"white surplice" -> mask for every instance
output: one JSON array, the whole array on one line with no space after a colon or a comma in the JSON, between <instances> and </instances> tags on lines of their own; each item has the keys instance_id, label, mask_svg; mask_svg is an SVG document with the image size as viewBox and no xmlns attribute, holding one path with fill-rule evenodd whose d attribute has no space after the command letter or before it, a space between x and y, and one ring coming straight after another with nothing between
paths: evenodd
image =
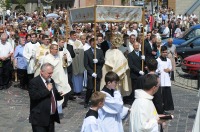
<instances>
[{"instance_id":1,"label":"white surplice","mask_svg":"<svg viewBox=\"0 0 200 132\"><path fill-rule=\"evenodd\" d=\"M98 111L99 117L99 121L100 121L99 125L102 132L124 132L122 123L122 119L128 114L128 110L129 108L123 106L122 96L118 90L114 91L114 97L113 97L108 93L104 91L100 91L106 94L105 102L103 107Z\"/></svg>"},{"instance_id":2,"label":"white surplice","mask_svg":"<svg viewBox=\"0 0 200 132\"><path fill-rule=\"evenodd\" d=\"M171 82L169 73L167 73L163 70L169 68L171 71L172 67L171 60L167 58L167 61L163 61L159 58L157 58L158 64L157 70L155 71L160 72L161 86L162 87L168 86L171 87Z\"/></svg>"},{"instance_id":3,"label":"white surplice","mask_svg":"<svg viewBox=\"0 0 200 132\"><path fill-rule=\"evenodd\" d=\"M38 42L34 44L33 44L30 42L26 44L25 45L23 52L23 56L26 58L27 62L27 73L29 74L33 74L35 71L34 66L35 68L35 62L36 58L35 54L36 56L36 51L40 45L40 43Z\"/></svg>"},{"instance_id":4,"label":"white surplice","mask_svg":"<svg viewBox=\"0 0 200 132\"><path fill-rule=\"evenodd\" d=\"M81 130L81 132L100 132L98 126L97 120L94 116L90 116L86 118L85 117Z\"/></svg>"},{"instance_id":5,"label":"white surplice","mask_svg":"<svg viewBox=\"0 0 200 132\"><path fill-rule=\"evenodd\" d=\"M159 118L155 107L152 101L153 97L154 96L150 95L143 90L141 89L137 89L139 90L135 90L135 98L136 98L132 105L130 114L129 125L129 132L159 132L158 122L157 121Z\"/></svg>"}]
</instances>

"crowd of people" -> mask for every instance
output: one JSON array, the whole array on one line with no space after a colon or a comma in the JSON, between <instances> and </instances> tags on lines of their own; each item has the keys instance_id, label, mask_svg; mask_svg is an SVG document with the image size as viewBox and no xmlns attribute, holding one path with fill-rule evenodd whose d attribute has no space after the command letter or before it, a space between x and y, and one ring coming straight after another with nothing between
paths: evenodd
<instances>
[{"instance_id":1,"label":"crowd of people","mask_svg":"<svg viewBox=\"0 0 200 132\"><path fill-rule=\"evenodd\" d=\"M175 15L172 9L161 9L154 14L150 14L146 9L145 13L146 21L145 31L142 35L142 28L141 23L100 23L96 24L88 23L76 23L67 28L66 21L69 17L65 14L66 9L60 9L53 11L61 16L57 18L46 18L46 13L42 12L24 13L19 14L13 13L7 14L5 21L0 27L1 40L0 43L0 89L8 89L12 84L12 80L20 82L15 86L29 91L30 99L30 120L34 132L42 130L46 131L50 129L54 130L54 121L59 122L58 114L63 114L62 109L66 107L68 100L75 100L79 97L84 95L84 89L86 89L84 100L84 108L91 107L87 113L81 131L88 132L92 132L99 129L104 132L112 131L123 132L122 120L130 113L130 132L139 131L162 131L162 125L163 121L159 120L159 114L170 114L169 111L174 110L173 100L171 90L171 80L175 80L174 76L176 52L176 47L172 44L173 40L172 37L178 37L187 29L191 26L198 23L198 19L194 14L188 15ZM164 47L161 40L168 38L168 44ZM123 107L124 103L132 105L131 108ZM97 118L101 120L98 128ZM96 37L93 29L96 25ZM68 37L66 29L70 30ZM142 36L145 34L144 41ZM41 113L40 117L37 113ZM144 62L144 69L142 66ZM94 118L89 117L94 116Z\"/></svg>"}]
</instances>

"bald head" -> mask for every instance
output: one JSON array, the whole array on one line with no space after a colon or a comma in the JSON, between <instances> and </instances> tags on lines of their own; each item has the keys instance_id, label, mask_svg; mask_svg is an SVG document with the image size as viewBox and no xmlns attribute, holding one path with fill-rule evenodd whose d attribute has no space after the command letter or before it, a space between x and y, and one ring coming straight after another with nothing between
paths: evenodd
<instances>
[{"instance_id":1,"label":"bald head","mask_svg":"<svg viewBox=\"0 0 200 132\"><path fill-rule=\"evenodd\" d=\"M4 44L6 43L8 36L6 33L3 33L1 36L1 43Z\"/></svg>"},{"instance_id":2,"label":"bald head","mask_svg":"<svg viewBox=\"0 0 200 132\"><path fill-rule=\"evenodd\" d=\"M172 38L168 38L168 45L171 46L173 41L173 39Z\"/></svg>"},{"instance_id":3,"label":"bald head","mask_svg":"<svg viewBox=\"0 0 200 132\"><path fill-rule=\"evenodd\" d=\"M137 42L136 41L133 45L133 47L135 51L139 51L139 46L141 45Z\"/></svg>"}]
</instances>

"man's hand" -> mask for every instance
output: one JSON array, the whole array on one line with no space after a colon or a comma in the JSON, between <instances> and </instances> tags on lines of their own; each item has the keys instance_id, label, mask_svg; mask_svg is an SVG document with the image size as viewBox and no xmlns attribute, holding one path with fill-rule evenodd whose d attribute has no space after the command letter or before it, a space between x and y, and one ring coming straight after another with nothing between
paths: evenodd
<instances>
[{"instance_id":1,"label":"man's hand","mask_svg":"<svg viewBox=\"0 0 200 132\"><path fill-rule=\"evenodd\" d=\"M155 55L158 53L154 51L153 52L152 50L152 54Z\"/></svg>"},{"instance_id":2,"label":"man's hand","mask_svg":"<svg viewBox=\"0 0 200 132\"><path fill-rule=\"evenodd\" d=\"M67 54L64 54L63 56L66 61L67 59Z\"/></svg>"},{"instance_id":3,"label":"man's hand","mask_svg":"<svg viewBox=\"0 0 200 132\"><path fill-rule=\"evenodd\" d=\"M141 75L144 75L144 72L143 71L139 71L140 76Z\"/></svg>"},{"instance_id":4,"label":"man's hand","mask_svg":"<svg viewBox=\"0 0 200 132\"><path fill-rule=\"evenodd\" d=\"M92 77L97 78L97 74L95 72L94 74L93 72Z\"/></svg>"},{"instance_id":5,"label":"man's hand","mask_svg":"<svg viewBox=\"0 0 200 132\"><path fill-rule=\"evenodd\" d=\"M93 63L96 63L94 64L98 63L98 59L93 59Z\"/></svg>"},{"instance_id":6,"label":"man's hand","mask_svg":"<svg viewBox=\"0 0 200 132\"><path fill-rule=\"evenodd\" d=\"M64 96L65 94L64 95L63 91L61 91L59 92L60 96Z\"/></svg>"},{"instance_id":7,"label":"man's hand","mask_svg":"<svg viewBox=\"0 0 200 132\"><path fill-rule=\"evenodd\" d=\"M142 60L145 60L145 56L143 54L141 57Z\"/></svg>"},{"instance_id":8,"label":"man's hand","mask_svg":"<svg viewBox=\"0 0 200 132\"><path fill-rule=\"evenodd\" d=\"M52 83L48 83L47 86L47 88L50 92L53 88L53 87Z\"/></svg>"},{"instance_id":9,"label":"man's hand","mask_svg":"<svg viewBox=\"0 0 200 132\"><path fill-rule=\"evenodd\" d=\"M1 60L4 61L8 58L6 57L1 57Z\"/></svg>"}]
</instances>

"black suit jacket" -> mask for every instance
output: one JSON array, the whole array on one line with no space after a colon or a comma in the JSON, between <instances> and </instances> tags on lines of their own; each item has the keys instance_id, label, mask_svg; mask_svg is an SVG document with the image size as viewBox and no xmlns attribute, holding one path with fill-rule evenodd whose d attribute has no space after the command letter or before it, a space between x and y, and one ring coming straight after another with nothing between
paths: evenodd
<instances>
[{"instance_id":1,"label":"black suit jacket","mask_svg":"<svg viewBox=\"0 0 200 132\"><path fill-rule=\"evenodd\" d=\"M75 57L75 53L72 45L68 44L67 43L67 47L66 45L68 51L69 51L70 54L73 59ZM69 73L73 72L72 71L72 63L71 65L67 67L68 74Z\"/></svg>"},{"instance_id":2,"label":"black suit jacket","mask_svg":"<svg viewBox=\"0 0 200 132\"><path fill-rule=\"evenodd\" d=\"M148 40L146 40L144 44L145 57L146 59L144 60L155 59L155 56L157 55L153 55L152 52L153 51L157 52L157 48L156 44L151 45L154 47L152 49L151 46Z\"/></svg>"},{"instance_id":3,"label":"black suit jacket","mask_svg":"<svg viewBox=\"0 0 200 132\"><path fill-rule=\"evenodd\" d=\"M89 85L88 83L88 88L93 88L93 83L92 79L93 79L92 75L94 72L94 62L93 64L94 55L92 51L92 48L88 49L88 50L84 52L84 65L87 71L88 79ZM97 79L101 79L102 77L102 69L104 62L105 62L103 53L101 49L96 49L96 59L98 59L98 63L96 65L96 69Z\"/></svg>"},{"instance_id":4,"label":"black suit jacket","mask_svg":"<svg viewBox=\"0 0 200 132\"><path fill-rule=\"evenodd\" d=\"M100 47L103 52L104 57L106 52L109 48L109 45L107 41L106 40L102 42L100 46Z\"/></svg>"},{"instance_id":5,"label":"black suit jacket","mask_svg":"<svg viewBox=\"0 0 200 132\"><path fill-rule=\"evenodd\" d=\"M136 79L140 76L139 71L143 70L142 69L142 62L141 55L141 51L139 51L139 56L136 54L134 50L132 52L128 54L128 63L130 70L130 75L131 79Z\"/></svg>"},{"instance_id":6,"label":"black suit jacket","mask_svg":"<svg viewBox=\"0 0 200 132\"><path fill-rule=\"evenodd\" d=\"M29 86L30 105L30 112L29 121L32 125L47 126L49 125L51 109L51 91L48 90L45 85L40 75L31 80ZM63 98L58 92L55 86L53 79L51 79L51 83L53 84L53 91L56 102L58 101L56 100L60 100ZM55 121L59 123L60 123L60 121L57 109L54 115L52 115L54 120Z\"/></svg>"}]
</instances>

